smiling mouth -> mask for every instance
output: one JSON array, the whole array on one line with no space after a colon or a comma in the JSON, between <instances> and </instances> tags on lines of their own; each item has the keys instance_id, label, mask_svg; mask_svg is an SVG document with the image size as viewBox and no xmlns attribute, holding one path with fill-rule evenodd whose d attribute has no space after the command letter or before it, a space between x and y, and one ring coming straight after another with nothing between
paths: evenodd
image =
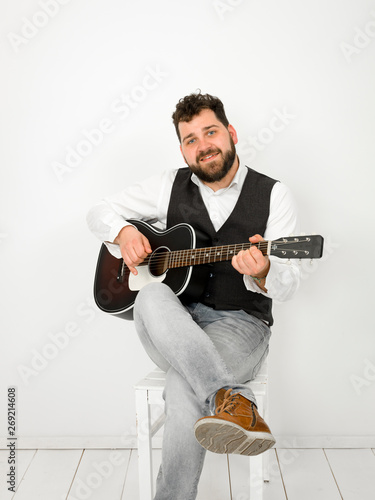
<instances>
[{"instance_id":1,"label":"smiling mouth","mask_svg":"<svg viewBox=\"0 0 375 500\"><path fill-rule=\"evenodd\" d=\"M212 153L214 154L209 154L205 156L200 159L201 162L206 162L210 161L218 156L219 153Z\"/></svg>"}]
</instances>

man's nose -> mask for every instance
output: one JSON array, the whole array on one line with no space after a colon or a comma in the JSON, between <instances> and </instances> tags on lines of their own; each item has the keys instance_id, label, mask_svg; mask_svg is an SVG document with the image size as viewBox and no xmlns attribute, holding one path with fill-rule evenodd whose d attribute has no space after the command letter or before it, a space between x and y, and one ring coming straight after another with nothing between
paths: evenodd
<instances>
[{"instance_id":1,"label":"man's nose","mask_svg":"<svg viewBox=\"0 0 375 500\"><path fill-rule=\"evenodd\" d=\"M199 143L199 153L201 154L211 149L212 148L212 144L209 138L205 137L201 139Z\"/></svg>"}]
</instances>

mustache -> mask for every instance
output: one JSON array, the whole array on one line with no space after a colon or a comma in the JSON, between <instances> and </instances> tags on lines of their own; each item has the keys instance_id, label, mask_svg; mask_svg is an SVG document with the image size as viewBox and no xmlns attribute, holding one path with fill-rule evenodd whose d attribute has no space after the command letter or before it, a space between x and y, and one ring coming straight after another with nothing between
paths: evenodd
<instances>
[{"instance_id":1,"label":"mustache","mask_svg":"<svg viewBox=\"0 0 375 500\"><path fill-rule=\"evenodd\" d=\"M196 157L197 162L198 162L204 157L208 155L213 154L221 153L221 150L219 149L210 149L201 154Z\"/></svg>"}]
</instances>

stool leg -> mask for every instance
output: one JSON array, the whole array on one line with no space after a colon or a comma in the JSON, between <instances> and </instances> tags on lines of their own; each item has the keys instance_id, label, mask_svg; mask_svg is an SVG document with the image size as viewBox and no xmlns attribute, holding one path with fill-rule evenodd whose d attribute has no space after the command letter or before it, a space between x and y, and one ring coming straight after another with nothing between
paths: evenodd
<instances>
[{"instance_id":1,"label":"stool leg","mask_svg":"<svg viewBox=\"0 0 375 500\"><path fill-rule=\"evenodd\" d=\"M264 476L263 478L264 460L264 453L258 455L250 457L250 500L262 500L263 496L263 484ZM257 406L259 414L263 416L264 408L264 400L263 396L257 396Z\"/></svg>"},{"instance_id":2,"label":"stool leg","mask_svg":"<svg viewBox=\"0 0 375 500\"><path fill-rule=\"evenodd\" d=\"M152 500L153 496L153 481L152 458L152 441L151 430L150 407L148 403L148 390L136 390L136 402L137 424L138 459L139 488L140 500Z\"/></svg>"},{"instance_id":3,"label":"stool leg","mask_svg":"<svg viewBox=\"0 0 375 500\"><path fill-rule=\"evenodd\" d=\"M263 500L263 456L265 454L260 454L252 457L250 457L250 500Z\"/></svg>"},{"instance_id":4,"label":"stool leg","mask_svg":"<svg viewBox=\"0 0 375 500\"><path fill-rule=\"evenodd\" d=\"M270 478L269 456L269 451L267 451L263 453L263 481L265 482L269 482Z\"/></svg>"},{"instance_id":5,"label":"stool leg","mask_svg":"<svg viewBox=\"0 0 375 500\"><path fill-rule=\"evenodd\" d=\"M270 468L269 464L270 460L270 453L271 452L267 451L262 455L264 455L263 460L263 479L265 482L269 482L270 478ZM267 387L265 393L263 400L263 405L264 419L268 425L269 414L268 399L268 392Z\"/></svg>"}]
</instances>

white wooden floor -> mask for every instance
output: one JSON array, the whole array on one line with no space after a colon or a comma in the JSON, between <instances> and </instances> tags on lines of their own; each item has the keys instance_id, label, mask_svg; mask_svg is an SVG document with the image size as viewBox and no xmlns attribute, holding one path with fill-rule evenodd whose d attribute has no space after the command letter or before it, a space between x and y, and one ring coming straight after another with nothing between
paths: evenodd
<instances>
[{"instance_id":1,"label":"white wooden floor","mask_svg":"<svg viewBox=\"0 0 375 500\"><path fill-rule=\"evenodd\" d=\"M7 490L6 476L9 471L8 452L0 449L0 500L138 500L137 450L127 450L17 450L17 490L13 494ZM375 449L272 449L270 469L271 481L265 484L264 500L375 500ZM229 475L227 456L207 453L198 496L198 500L249 500L248 491L248 458L239 456L229 456ZM160 462L160 450L154 450L155 476Z\"/></svg>"}]
</instances>

